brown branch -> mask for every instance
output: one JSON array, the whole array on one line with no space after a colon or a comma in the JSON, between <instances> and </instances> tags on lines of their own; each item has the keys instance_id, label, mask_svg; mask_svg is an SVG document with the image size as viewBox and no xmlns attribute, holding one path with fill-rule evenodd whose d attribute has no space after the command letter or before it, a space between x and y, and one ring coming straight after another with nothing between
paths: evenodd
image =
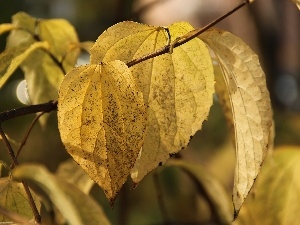
<instances>
[{"instance_id":1,"label":"brown branch","mask_svg":"<svg viewBox=\"0 0 300 225\"><path fill-rule=\"evenodd\" d=\"M39 112L43 112L47 113L53 111L57 109L57 101L49 101L51 102L40 104L27 106L9 110L0 113L0 123L4 122L4 121L18 117L25 115L31 114Z\"/></svg>"},{"instance_id":2,"label":"brown branch","mask_svg":"<svg viewBox=\"0 0 300 225\"><path fill-rule=\"evenodd\" d=\"M231 10L221 16L204 27L202 28L193 30L172 42L172 43L156 51L133 60L127 63L127 66L130 67L147 60L170 52L171 49L178 47L182 45L195 38L215 25L238 10L239 9L246 5L250 4L250 0L243 0L243 1Z\"/></svg>"},{"instance_id":3,"label":"brown branch","mask_svg":"<svg viewBox=\"0 0 300 225\"><path fill-rule=\"evenodd\" d=\"M5 134L2 128L1 123L0 126L0 134L4 143L6 146L10 156L14 165L15 166L19 165L19 164L16 157L15 158L15 154Z\"/></svg>"}]
</instances>

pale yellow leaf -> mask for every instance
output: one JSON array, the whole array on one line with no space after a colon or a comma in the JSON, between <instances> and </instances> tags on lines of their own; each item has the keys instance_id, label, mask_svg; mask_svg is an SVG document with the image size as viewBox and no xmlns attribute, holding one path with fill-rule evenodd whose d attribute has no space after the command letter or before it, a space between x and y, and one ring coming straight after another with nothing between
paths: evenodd
<instances>
[{"instance_id":1,"label":"pale yellow leaf","mask_svg":"<svg viewBox=\"0 0 300 225\"><path fill-rule=\"evenodd\" d=\"M10 211L17 213L22 216L28 218L28 222L33 216L32 209L31 209L24 187L22 183L14 182L9 178L11 177L2 177L4 178L0 178L0 205ZM9 220L1 215L0 216L0 220L1 222L5 221L9 221ZM34 193L33 195L36 201L34 202L36 203L38 208L40 208L40 204L36 199Z\"/></svg>"},{"instance_id":2,"label":"pale yellow leaf","mask_svg":"<svg viewBox=\"0 0 300 225\"><path fill-rule=\"evenodd\" d=\"M50 47L46 50L37 50L27 58L21 65L21 69L23 70L27 83L28 93L32 104L37 104L46 102L50 100L57 99L58 88L66 72L70 71L75 66L80 50L79 48L73 48L73 46L79 43L75 30L67 21L58 19L48 20L39 20L28 15L28 14L21 12L13 16L12 23L21 29L12 30L7 40L7 50L14 49L19 49L20 47L27 48L40 40L47 42ZM44 115L39 121L43 126L47 120L48 115Z\"/></svg>"},{"instance_id":3,"label":"pale yellow leaf","mask_svg":"<svg viewBox=\"0 0 300 225\"><path fill-rule=\"evenodd\" d=\"M95 183L81 167L72 159L68 159L59 166L56 172L56 175L61 178L77 186L83 193L88 194Z\"/></svg>"},{"instance_id":4,"label":"pale yellow leaf","mask_svg":"<svg viewBox=\"0 0 300 225\"><path fill-rule=\"evenodd\" d=\"M130 69L139 87L143 93L145 103L148 107L147 111L148 121L144 145L140 153L135 166L132 172L132 179L136 184L147 174L168 159L170 154L175 153L187 146L191 137L197 130L201 129L202 122L206 119L212 102L212 96L214 92L214 83L212 62L207 48L203 42L198 39L195 39L179 47L174 49L173 54L165 54L148 60L133 66ZM153 52L163 47L180 36L185 34L194 28L190 25L184 22L172 24L169 28L170 40L166 29L161 27L156 27L140 24L133 22L124 22L115 25L110 28L100 36L91 50L91 62L96 63L102 61L109 61L117 59L127 62Z\"/></svg>"},{"instance_id":5,"label":"pale yellow leaf","mask_svg":"<svg viewBox=\"0 0 300 225\"><path fill-rule=\"evenodd\" d=\"M15 29L11 31L7 39L6 46L6 50L8 50L14 48L16 49L25 48L24 50L36 42L37 42L34 37L37 19L23 12L19 12L12 16L12 24L20 29Z\"/></svg>"},{"instance_id":6,"label":"pale yellow leaf","mask_svg":"<svg viewBox=\"0 0 300 225\"><path fill-rule=\"evenodd\" d=\"M215 86L215 90L218 97L218 100L223 110L230 132L232 132L232 137L235 142L235 135L234 137L235 132L234 125L233 120L234 122L233 116L231 103L229 94L228 93L228 89L225 82L223 72L219 65L217 61L214 61L214 68L215 82L216 80Z\"/></svg>"},{"instance_id":7,"label":"pale yellow leaf","mask_svg":"<svg viewBox=\"0 0 300 225\"><path fill-rule=\"evenodd\" d=\"M10 31L17 28L15 25L8 23L3 23L5 24L0 24L0 35L2 35L2 34Z\"/></svg>"},{"instance_id":8,"label":"pale yellow leaf","mask_svg":"<svg viewBox=\"0 0 300 225\"><path fill-rule=\"evenodd\" d=\"M296 5L300 11L300 1L298 0L292 0Z\"/></svg>"},{"instance_id":9,"label":"pale yellow leaf","mask_svg":"<svg viewBox=\"0 0 300 225\"><path fill-rule=\"evenodd\" d=\"M0 54L0 64L1 62L0 70L1 74L0 75L0 88L1 88L13 73L34 51L41 48L46 49L49 47L48 43L46 42L36 42L27 48L27 49L23 47L18 47L6 50ZM3 66L4 64L6 68L2 68Z\"/></svg>"},{"instance_id":10,"label":"pale yellow leaf","mask_svg":"<svg viewBox=\"0 0 300 225\"><path fill-rule=\"evenodd\" d=\"M49 54L42 50L37 50L34 54L30 55L30 57L25 60L21 67L24 72L25 78L27 83L28 93L32 104L38 104L47 102L54 99L57 99L59 86L63 79L65 74L63 72L60 67L58 67Z\"/></svg>"},{"instance_id":11,"label":"pale yellow leaf","mask_svg":"<svg viewBox=\"0 0 300 225\"><path fill-rule=\"evenodd\" d=\"M218 59L224 75L224 79L227 89L227 93L223 91L223 94L228 94L229 98L220 97L226 101L231 101L225 103L228 109L229 105L234 119L231 122L234 127L235 134L236 156L236 164L233 195L233 200L236 216L250 190L259 172L269 146L272 145L272 113L269 94L267 87L264 73L259 63L258 56L239 38L228 32L215 29L212 29L200 35L200 38L205 41L214 52Z\"/></svg>"},{"instance_id":12,"label":"pale yellow leaf","mask_svg":"<svg viewBox=\"0 0 300 225\"><path fill-rule=\"evenodd\" d=\"M299 215L300 207L299 203L300 195L300 180L298 176L300 172L300 150L299 146L282 146L282 147L275 149L273 155L267 157L265 162L254 186L254 187L241 210L240 214L237 220L237 225L275 225L300 224L300 213Z\"/></svg>"},{"instance_id":13,"label":"pale yellow leaf","mask_svg":"<svg viewBox=\"0 0 300 225\"><path fill-rule=\"evenodd\" d=\"M146 125L146 110L143 101L142 93L138 91L130 71L126 65L119 60L106 63L82 66L76 68L67 74L60 87L58 103L58 112L59 128L62 140L67 150L77 162L104 191L108 199L112 202L120 189L125 182L134 164L143 142Z\"/></svg>"},{"instance_id":14,"label":"pale yellow leaf","mask_svg":"<svg viewBox=\"0 0 300 225\"><path fill-rule=\"evenodd\" d=\"M61 19L51 19L47 20L43 19L38 21L38 34L40 39L49 43L49 50L52 55L62 64L65 71L68 72L73 69L76 63L77 59L79 55L80 49L72 47L75 45L80 43L78 39L77 34L74 28L67 20Z\"/></svg>"}]
</instances>

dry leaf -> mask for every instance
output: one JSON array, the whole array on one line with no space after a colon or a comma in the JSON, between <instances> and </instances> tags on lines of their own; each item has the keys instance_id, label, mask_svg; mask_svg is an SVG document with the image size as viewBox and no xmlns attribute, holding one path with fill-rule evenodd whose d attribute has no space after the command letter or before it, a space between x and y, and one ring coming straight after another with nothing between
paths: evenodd
<instances>
[{"instance_id":1,"label":"dry leaf","mask_svg":"<svg viewBox=\"0 0 300 225\"><path fill-rule=\"evenodd\" d=\"M62 140L67 150L75 160L91 177L97 183L102 187L108 199L112 202L129 175L142 145L146 126L146 112L143 100L142 93L137 90L134 80L128 67L122 62L117 60L113 62L82 66L76 68L66 75L60 88L58 103L58 110L59 128Z\"/></svg>"},{"instance_id":2,"label":"dry leaf","mask_svg":"<svg viewBox=\"0 0 300 225\"><path fill-rule=\"evenodd\" d=\"M226 85L230 103L225 103L228 109L229 105L233 116L233 120L228 122L233 124L235 133L236 155L236 165L233 196L233 201L235 209L235 215L237 216L239 210L250 190L263 162L265 156L269 145L274 140L269 140L272 134L272 113L269 94L266 84L264 72L262 70L257 55L239 38L228 32L215 29L212 29L200 35L200 38L205 41L214 52L218 59L224 75L224 80ZM219 96L226 102L226 98Z\"/></svg>"},{"instance_id":3,"label":"dry leaf","mask_svg":"<svg viewBox=\"0 0 300 225\"><path fill-rule=\"evenodd\" d=\"M140 89L142 90L145 102L148 107L147 111L148 121L144 145L137 160L135 167L132 171L132 179L137 184L144 176L167 160L171 154L178 152L188 144L192 135L194 135L197 130L201 129L202 123L207 117L212 101L212 96L214 92L214 83L212 62L207 48L203 42L198 39L195 39L179 47L174 49L173 54L165 54L148 60L133 66L130 69ZM150 26L133 22L125 22L114 25L100 36L91 50L91 62L96 63L102 61L109 61L117 59L127 62L153 52L163 47L170 42L174 41L178 37L187 33L188 31L193 30L192 26L184 22L174 24L169 27L170 41L166 28Z\"/></svg>"}]
</instances>

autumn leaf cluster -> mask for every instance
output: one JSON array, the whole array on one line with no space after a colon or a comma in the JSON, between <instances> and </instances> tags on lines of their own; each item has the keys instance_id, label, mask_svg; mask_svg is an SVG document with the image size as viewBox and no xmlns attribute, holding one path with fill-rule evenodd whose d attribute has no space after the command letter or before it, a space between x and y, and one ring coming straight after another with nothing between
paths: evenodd
<instances>
[{"instance_id":1,"label":"autumn leaf cluster","mask_svg":"<svg viewBox=\"0 0 300 225\"><path fill-rule=\"evenodd\" d=\"M104 191L107 198L112 204L129 175L136 185L149 173L159 166L164 164L172 155L187 147L191 138L202 126L203 121L207 119L215 93L222 106L232 133L236 151L236 164L233 194L235 214L239 211L255 180L268 150L272 143L272 114L269 95L266 85L265 76L256 54L239 38L229 32L212 28L183 44L177 45L183 40L191 36L196 30L187 22L178 22L167 27L157 27L128 21L116 24L100 35L96 42L80 42L72 25L63 19L38 20L24 13L19 13L13 16L12 24L0 24L0 33L10 32L5 50L0 55L0 88L19 66L23 70L32 104L36 104L58 99L58 126L62 141L67 151L83 169ZM75 66L81 49L90 52L90 64ZM24 174L18 175L18 169L14 175L20 179L34 179ZM41 169L38 174L49 175ZM28 166L27 171L36 169ZM58 200L54 196L52 201ZM35 180L42 179L36 176Z\"/></svg>"}]
</instances>

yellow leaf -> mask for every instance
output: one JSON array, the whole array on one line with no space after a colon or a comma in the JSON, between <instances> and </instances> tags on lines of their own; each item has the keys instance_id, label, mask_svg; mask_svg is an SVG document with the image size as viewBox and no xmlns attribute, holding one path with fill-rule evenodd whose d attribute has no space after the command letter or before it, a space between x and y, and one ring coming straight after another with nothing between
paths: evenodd
<instances>
[{"instance_id":1,"label":"yellow leaf","mask_svg":"<svg viewBox=\"0 0 300 225\"><path fill-rule=\"evenodd\" d=\"M72 159L68 159L59 166L56 172L56 175L64 180L65 180L77 186L83 193L88 194L95 183L81 167Z\"/></svg>"},{"instance_id":2,"label":"yellow leaf","mask_svg":"<svg viewBox=\"0 0 300 225\"><path fill-rule=\"evenodd\" d=\"M231 103L229 93L228 95L228 90L225 82L222 69L221 70L220 66L217 61L214 61L214 68L215 82L216 80L215 86L215 90L218 97L218 100L223 110L230 132L232 132L233 135L232 136L235 143L235 139L234 134L235 134L234 125L233 120L234 122Z\"/></svg>"},{"instance_id":3,"label":"yellow leaf","mask_svg":"<svg viewBox=\"0 0 300 225\"><path fill-rule=\"evenodd\" d=\"M0 88L2 87L12 74L23 62L25 60L29 57L32 52L38 49L42 48L47 49L49 46L47 42L37 42L28 47L27 49L23 47L19 47L11 48L6 50L0 54L0 73L1 71L0 78Z\"/></svg>"},{"instance_id":4,"label":"yellow leaf","mask_svg":"<svg viewBox=\"0 0 300 225\"><path fill-rule=\"evenodd\" d=\"M58 110L59 128L62 140L67 150L75 160L90 176L96 183L102 187L108 199L113 202L118 192L126 180L133 166L143 142L146 125L146 112L143 100L142 93L138 91L130 71L126 65L122 62L117 60L112 62L82 66L76 68L67 74L60 87L58 103Z\"/></svg>"},{"instance_id":5,"label":"yellow leaf","mask_svg":"<svg viewBox=\"0 0 300 225\"><path fill-rule=\"evenodd\" d=\"M64 78L64 74L62 70L57 65L53 60L50 55L45 52L46 51L38 50L33 54L25 60L21 67L24 72L25 78L27 82L28 91L32 104L44 103L50 100L57 99L59 86Z\"/></svg>"},{"instance_id":6,"label":"yellow leaf","mask_svg":"<svg viewBox=\"0 0 300 225\"><path fill-rule=\"evenodd\" d=\"M34 38L36 23L37 19L23 12L19 12L12 16L12 25L19 28L20 29L15 29L11 31L7 39L6 48L6 50L13 48L25 48L24 50L37 41Z\"/></svg>"},{"instance_id":7,"label":"yellow leaf","mask_svg":"<svg viewBox=\"0 0 300 225\"><path fill-rule=\"evenodd\" d=\"M239 210L249 192L258 173L267 151L268 146L272 144L272 112L270 104L270 99L266 84L264 72L261 68L257 55L239 38L228 32L215 29L212 29L200 35L200 38L206 42L216 55L219 61L223 74L229 97L219 97L223 99L228 109L232 112L232 121L229 121L234 128L235 134L236 156L236 164L234 185L233 194L233 201L235 209L235 215L237 216Z\"/></svg>"},{"instance_id":8,"label":"yellow leaf","mask_svg":"<svg viewBox=\"0 0 300 225\"><path fill-rule=\"evenodd\" d=\"M50 53L60 62L61 62L65 71L68 72L73 69L76 63L80 50L76 48L73 48L73 45L78 44L79 42L76 31L72 25L67 21L63 19L56 19L44 20L44 19L39 21L38 26L38 34L40 39L48 42L50 46L49 49Z\"/></svg>"},{"instance_id":9,"label":"yellow leaf","mask_svg":"<svg viewBox=\"0 0 300 225\"><path fill-rule=\"evenodd\" d=\"M300 1L298 0L292 0L296 5L300 11Z\"/></svg>"},{"instance_id":10,"label":"yellow leaf","mask_svg":"<svg viewBox=\"0 0 300 225\"><path fill-rule=\"evenodd\" d=\"M300 180L298 176L300 172L300 150L299 146L282 146L274 151L274 154L267 158L258 177L254 187L241 210L240 214L237 220L238 225L273 225L300 224L300 213L299 215L300 207L299 203L300 195Z\"/></svg>"},{"instance_id":11,"label":"yellow leaf","mask_svg":"<svg viewBox=\"0 0 300 225\"><path fill-rule=\"evenodd\" d=\"M148 121L144 145L137 160L135 167L132 171L132 179L136 184L147 174L168 159L170 154L178 152L188 144L191 136L194 135L197 130L201 129L202 122L206 119L212 102L212 96L214 92L214 83L212 62L207 48L203 42L198 39L195 39L179 47L174 49L173 54L165 54L148 60L133 66L130 69L139 87L143 93L144 101L148 107L147 111ZM176 23L168 27L171 39L169 40L167 29L160 27L156 27L140 24L133 22L124 22L115 25L110 28L100 36L91 50L91 62L96 63L102 61L109 61L117 59L127 62L145 55L161 48L178 37L193 29L187 22Z\"/></svg>"},{"instance_id":12,"label":"yellow leaf","mask_svg":"<svg viewBox=\"0 0 300 225\"><path fill-rule=\"evenodd\" d=\"M8 23L3 23L5 24L0 24L0 35L2 35L2 34L10 31L17 28L15 25Z\"/></svg>"},{"instance_id":13,"label":"yellow leaf","mask_svg":"<svg viewBox=\"0 0 300 225\"><path fill-rule=\"evenodd\" d=\"M77 36L73 27L67 21L59 19L47 20L38 20L22 12L13 16L12 23L20 28L12 31L9 36L7 42L7 50L14 48L17 49L21 47L25 48L37 43L40 40L47 42L50 47L46 50L38 50L34 52L34 54L29 55L21 65L21 69L23 70L27 84L29 96L32 104L37 104L46 102L50 100L57 99L58 89L61 82L66 72L70 71L75 66L80 50L79 48L74 48L74 45L79 44ZM44 125L48 117L47 115L42 117L39 121L43 125Z\"/></svg>"},{"instance_id":14,"label":"yellow leaf","mask_svg":"<svg viewBox=\"0 0 300 225\"><path fill-rule=\"evenodd\" d=\"M4 178L0 178L0 205L6 208L7 210L15 212L29 219L27 220L29 221L32 217L33 219L33 215L28 199L27 201L26 193L22 184L22 183L15 182L11 181L10 177L2 177ZM7 221L9 220L1 215L0 216L0 222ZM40 207L40 203L37 201L34 202L36 203L38 208Z\"/></svg>"}]
</instances>

